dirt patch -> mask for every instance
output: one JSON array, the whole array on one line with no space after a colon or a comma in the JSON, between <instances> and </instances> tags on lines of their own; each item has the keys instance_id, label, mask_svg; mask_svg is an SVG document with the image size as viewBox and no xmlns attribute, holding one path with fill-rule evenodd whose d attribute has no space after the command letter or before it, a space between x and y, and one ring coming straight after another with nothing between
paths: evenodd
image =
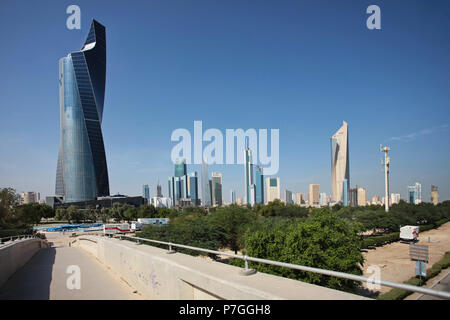
<instances>
[{"instance_id":1,"label":"dirt patch","mask_svg":"<svg viewBox=\"0 0 450 320\"><path fill-rule=\"evenodd\" d=\"M397 242L373 249L363 253L365 259L364 268L364 276L371 276L372 274L367 273L367 269L372 265L376 265L380 267L381 275L381 279L390 281L403 282L414 276L415 262L410 260L409 253L409 244L398 242ZM450 251L450 222L447 223L438 228L420 233L417 244L429 246L429 261L427 265L427 269L444 257L446 251ZM384 293L390 291L390 287L382 286L379 292ZM367 283L362 285L367 288Z\"/></svg>"}]
</instances>

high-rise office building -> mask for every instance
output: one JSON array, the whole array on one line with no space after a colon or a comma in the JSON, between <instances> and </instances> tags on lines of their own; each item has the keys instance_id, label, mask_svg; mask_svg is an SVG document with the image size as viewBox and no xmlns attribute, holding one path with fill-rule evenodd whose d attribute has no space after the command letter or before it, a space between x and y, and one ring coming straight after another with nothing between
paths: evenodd
<instances>
[{"instance_id":1,"label":"high-rise office building","mask_svg":"<svg viewBox=\"0 0 450 320\"><path fill-rule=\"evenodd\" d=\"M162 198L163 196L162 192L162 188L158 180L157 189L157 196L158 198Z\"/></svg>"},{"instance_id":2,"label":"high-rise office building","mask_svg":"<svg viewBox=\"0 0 450 320\"><path fill-rule=\"evenodd\" d=\"M291 204L293 204L292 193L292 192L286 189L285 192L285 203L286 205Z\"/></svg>"},{"instance_id":3,"label":"high-rise office building","mask_svg":"<svg viewBox=\"0 0 450 320\"><path fill-rule=\"evenodd\" d=\"M174 176L177 177L181 177L187 175L187 171L186 160L183 158L177 158L175 162L175 167Z\"/></svg>"},{"instance_id":4,"label":"high-rise office building","mask_svg":"<svg viewBox=\"0 0 450 320\"><path fill-rule=\"evenodd\" d=\"M190 174L189 179L189 186L190 184L189 193L189 198L191 199L193 207L194 206L198 206L200 201L199 202L198 189L198 179L197 172L194 172Z\"/></svg>"},{"instance_id":5,"label":"high-rise office building","mask_svg":"<svg viewBox=\"0 0 450 320\"><path fill-rule=\"evenodd\" d=\"M367 202L367 193L365 188L358 188L357 202L358 206L366 206Z\"/></svg>"},{"instance_id":6,"label":"high-rise office building","mask_svg":"<svg viewBox=\"0 0 450 320\"><path fill-rule=\"evenodd\" d=\"M109 185L107 165L104 145L101 127L104 103L106 71L106 42L105 27L93 19L86 41L81 50L70 54L59 60L60 123L60 146L58 156L55 194L64 197L64 202L73 202L91 200L104 196L109 196Z\"/></svg>"},{"instance_id":7,"label":"high-rise office building","mask_svg":"<svg viewBox=\"0 0 450 320\"><path fill-rule=\"evenodd\" d=\"M332 186L333 200L336 202L341 202L346 205L348 204L344 203L345 192L348 192L348 188L350 184L349 163L348 140L348 124L344 121L342 126L331 138L331 164ZM347 180L348 183L344 184L344 180ZM345 190L345 185L348 187Z\"/></svg>"},{"instance_id":8,"label":"high-rise office building","mask_svg":"<svg viewBox=\"0 0 450 320\"><path fill-rule=\"evenodd\" d=\"M297 199L296 203L297 205L301 205L305 204L305 194L303 193L298 193L297 195Z\"/></svg>"},{"instance_id":9,"label":"high-rise office building","mask_svg":"<svg viewBox=\"0 0 450 320\"><path fill-rule=\"evenodd\" d=\"M236 195L235 190L230 190L230 196L231 204L236 204Z\"/></svg>"},{"instance_id":10,"label":"high-rise office building","mask_svg":"<svg viewBox=\"0 0 450 320\"><path fill-rule=\"evenodd\" d=\"M439 196L438 187L433 185L431 187L431 200L434 205L437 205L439 202Z\"/></svg>"},{"instance_id":11,"label":"high-rise office building","mask_svg":"<svg viewBox=\"0 0 450 320\"><path fill-rule=\"evenodd\" d=\"M146 204L149 204L150 202L150 190L148 185L146 184L147 185L143 185L143 190L142 195L143 193L143 197L145 200Z\"/></svg>"},{"instance_id":12,"label":"high-rise office building","mask_svg":"<svg viewBox=\"0 0 450 320\"><path fill-rule=\"evenodd\" d=\"M250 186L254 184L252 156L251 149L250 151L249 145L248 138L246 138L246 147L244 156L245 174L245 199L246 203L250 203L255 201L255 199L251 199L250 196Z\"/></svg>"},{"instance_id":13,"label":"high-rise office building","mask_svg":"<svg viewBox=\"0 0 450 320\"><path fill-rule=\"evenodd\" d=\"M320 206L327 206L328 204L327 200L327 196L326 193L320 193L319 198L319 202Z\"/></svg>"},{"instance_id":14,"label":"high-rise office building","mask_svg":"<svg viewBox=\"0 0 450 320\"><path fill-rule=\"evenodd\" d=\"M345 206L349 205L349 187L348 180L346 179L344 179L342 185L342 191L343 195L342 204Z\"/></svg>"},{"instance_id":15,"label":"high-rise office building","mask_svg":"<svg viewBox=\"0 0 450 320\"><path fill-rule=\"evenodd\" d=\"M271 202L275 200L276 199L280 199L281 201L280 192L280 178L268 178L270 177L266 178L266 199L267 197L266 203Z\"/></svg>"},{"instance_id":16,"label":"high-rise office building","mask_svg":"<svg viewBox=\"0 0 450 320\"><path fill-rule=\"evenodd\" d=\"M210 208L212 199L211 194L210 182L209 180L207 164L203 161L202 164L201 182L202 200L202 205Z\"/></svg>"},{"instance_id":17,"label":"high-rise office building","mask_svg":"<svg viewBox=\"0 0 450 320\"><path fill-rule=\"evenodd\" d=\"M320 185L318 184L311 184L309 185L308 204L311 206L319 205L320 203L320 198L319 200L320 194Z\"/></svg>"},{"instance_id":18,"label":"high-rise office building","mask_svg":"<svg viewBox=\"0 0 450 320\"><path fill-rule=\"evenodd\" d=\"M391 193L391 205L396 204L398 204L400 202L401 196L400 194Z\"/></svg>"},{"instance_id":19,"label":"high-rise office building","mask_svg":"<svg viewBox=\"0 0 450 320\"><path fill-rule=\"evenodd\" d=\"M348 197L348 205L353 206L351 207L356 207L358 204L358 189L356 185L356 188L350 189L349 188Z\"/></svg>"},{"instance_id":20,"label":"high-rise office building","mask_svg":"<svg viewBox=\"0 0 450 320\"><path fill-rule=\"evenodd\" d=\"M409 203L413 204L417 204L421 203L422 199L421 192L421 184L417 182L412 186L408 186L408 197Z\"/></svg>"},{"instance_id":21,"label":"high-rise office building","mask_svg":"<svg viewBox=\"0 0 450 320\"><path fill-rule=\"evenodd\" d=\"M263 168L260 166L256 166L255 169L255 202L258 203L263 204L264 202L264 181Z\"/></svg>"},{"instance_id":22,"label":"high-rise office building","mask_svg":"<svg viewBox=\"0 0 450 320\"><path fill-rule=\"evenodd\" d=\"M223 202L222 197L222 174L213 172L212 174L211 181L211 186L212 202L212 206L222 206Z\"/></svg>"}]
</instances>

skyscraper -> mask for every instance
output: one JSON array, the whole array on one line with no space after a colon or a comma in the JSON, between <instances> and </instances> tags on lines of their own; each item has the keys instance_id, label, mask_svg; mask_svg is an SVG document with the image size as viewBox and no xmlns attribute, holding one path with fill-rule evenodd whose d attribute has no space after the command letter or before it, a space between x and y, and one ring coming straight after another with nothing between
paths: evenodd
<instances>
[{"instance_id":1,"label":"skyscraper","mask_svg":"<svg viewBox=\"0 0 450 320\"><path fill-rule=\"evenodd\" d=\"M358 189L357 202L358 206L366 206L367 202L367 196L366 189L364 188L360 188Z\"/></svg>"},{"instance_id":2,"label":"skyscraper","mask_svg":"<svg viewBox=\"0 0 450 320\"><path fill-rule=\"evenodd\" d=\"M145 200L147 204L151 203L149 202L150 198L150 192L149 187L146 183L146 185L143 185L143 197Z\"/></svg>"},{"instance_id":3,"label":"skyscraper","mask_svg":"<svg viewBox=\"0 0 450 320\"><path fill-rule=\"evenodd\" d=\"M293 204L292 193L292 192L286 189L285 192L285 201L286 205L289 204Z\"/></svg>"},{"instance_id":4,"label":"skyscraper","mask_svg":"<svg viewBox=\"0 0 450 320\"><path fill-rule=\"evenodd\" d=\"M183 158L177 158L175 162L175 172L174 170L175 175L173 176L177 177L181 177L187 175L187 171L186 160Z\"/></svg>"},{"instance_id":5,"label":"skyscraper","mask_svg":"<svg viewBox=\"0 0 450 320\"><path fill-rule=\"evenodd\" d=\"M431 200L434 205L437 205L439 202L439 196L438 187L433 185L431 187Z\"/></svg>"},{"instance_id":6,"label":"skyscraper","mask_svg":"<svg viewBox=\"0 0 450 320\"><path fill-rule=\"evenodd\" d=\"M320 203L320 195L319 191L320 189L320 185L318 184L311 184L309 185L308 204L311 206L319 205Z\"/></svg>"},{"instance_id":7,"label":"skyscraper","mask_svg":"<svg viewBox=\"0 0 450 320\"><path fill-rule=\"evenodd\" d=\"M158 180L157 187L157 197L163 197L162 190L162 188Z\"/></svg>"},{"instance_id":8,"label":"skyscraper","mask_svg":"<svg viewBox=\"0 0 450 320\"><path fill-rule=\"evenodd\" d=\"M351 207L356 207L358 204L358 189L356 185L356 188L350 189L349 188L348 197L348 205L353 206Z\"/></svg>"},{"instance_id":9,"label":"skyscraper","mask_svg":"<svg viewBox=\"0 0 450 320\"><path fill-rule=\"evenodd\" d=\"M236 204L236 197L235 190L231 190L230 192L230 196L231 204Z\"/></svg>"},{"instance_id":10,"label":"skyscraper","mask_svg":"<svg viewBox=\"0 0 450 320\"><path fill-rule=\"evenodd\" d=\"M194 172L190 174L189 179L190 188L189 189L190 193L190 197L191 201L194 206L198 206L199 205L198 188L198 181L197 172Z\"/></svg>"},{"instance_id":11,"label":"skyscraper","mask_svg":"<svg viewBox=\"0 0 450 320\"><path fill-rule=\"evenodd\" d=\"M409 203L413 204L417 204L421 203L421 184L417 182L412 186L408 186L408 197Z\"/></svg>"},{"instance_id":12,"label":"skyscraper","mask_svg":"<svg viewBox=\"0 0 450 320\"><path fill-rule=\"evenodd\" d=\"M305 204L305 194L303 193L298 193L297 195L297 199L296 204L299 205Z\"/></svg>"},{"instance_id":13,"label":"skyscraper","mask_svg":"<svg viewBox=\"0 0 450 320\"><path fill-rule=\"evenodd\" d=\"M325 193L320 193L319 198L320 207L321 206L326 206L328 205L327 198L327 194Z\"/></svg>"},{"instance_id":14,"label":"skyscraper","mask_svg":"<svg viewBox=\"0 0 450 320\"><path fill-rule=\"evenodd\" d=\"M280 199L280 178L268 178L270 177L266 178L266 195L267 199L266 201L267 203L275 200L276 199Z\"/></svg>"},{"instance_id":15,"label":"skyscraper","mask_svg":"<svg viewBox=\"0 0 450 320\"><path fill-rule=\"evenodd\" d=\"M202 194L202 205L207 207L211 206L211 192L208 174L208 170L207 165L203 160L202 165L201 188Z\"/></svg>"},{"instance_id":16,"label":"skyscraper","mask_svg":"<svg viewBox=\"0 0 450 320\"><path fill-rule=\"evenodd\" d=\"M211 181L212 199L212 205L215 206L221 206L223 202L222 197L222 174L213 172L212 175Z\"/></svg>"},{"instance_id":17,"label":"skyscraper","mask_svg":"<svg viewBox=\"0 0 450 320\"><path fill-rule=\"evenodd\" d=\"M264 202L264 181L263 168L260 166L256 166L255 171L255 202L263 204Z\"/></svg>"},{"instance_id":18,"label":"skyscraper","mask_svg":"<svg viewBox=\"0 0 450 320\"><path fill-rule=\"evenodd\" d=\"M109 196L109 183L107 165L104 145L101 127L104 103L106 72L106 42L105 27L93 19L86 41L79 52L73 52L59 60L60 123L60 145L58 157L55 194L64 197L64 202L71 202L91 200L101 196Z\"/></svg>"},{"instance_id":19,"label":"skyscraper","mask_svg":"<svg viewBox=\"0 0 450 320\"><path fill-rule=\"evenodd\" d=\"M249 203L254 202L255 199L251 199L250 196L250 186L254 184L253 179L253 173L252 154L249 145L248 138L246 138L246 146L244 158L245 162L245 199L246 203Z\"/></svg>"},{"instance_id":20,"label":"skyscraper","mask_svg":"<svg viewBox=\"0 0 450 320\"><path fill-rule=\"evenodd\" d=\"M336 202L344 202L344 192L347 191L348 193L348 187L350 184L349 163L348 140L348 124L343 120L343 125L331 138L331 166L332 184L333 200ZM347 181L347 190L344 190L344 182L345 178Z\"/></svg>"}]
</instances>

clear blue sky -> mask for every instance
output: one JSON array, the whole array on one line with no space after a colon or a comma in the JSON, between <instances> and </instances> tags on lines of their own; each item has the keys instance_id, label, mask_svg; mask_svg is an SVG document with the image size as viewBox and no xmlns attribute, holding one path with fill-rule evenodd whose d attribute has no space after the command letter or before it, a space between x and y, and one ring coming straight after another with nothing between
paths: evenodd
<instances>
[{"instance_id":1,"label":"clear blue sky","mask_svg":"<svg viewBox=\"0 0 450 320\"><path fill-rule=\"evenodd\" d=\"M330 136L341 126L343 119L349 123L350 169L351 184L367 188L368 196L385 193L379 143L391 146L391 191L401 193L405 198L407 184L422 183L424 201L429 201L431 183L439 186L441 200L450 199L450 18L450 1L384 1L376 0L335 1L165 0L143 1L44 1L1 0L0 5L0 31L2 42L0 54L0 187L12 186L19 191L38 191L43 196L53 194L59 139L58 59L82 48L92 17L105 25L107 33L107 77L103 129L108 165L111 192L139 196L143 183L150 184L152 197L156 192L156 181L160 180L167 196L167 176L174 174L169 152L175 144L169 140L175 128L193 129L193 120L203 120L203 128L218 128L224 132L228 128L280 128L280 176L282 189L307 193L309 183L319 183L321 192L331 193ZM223 173L224 198L228 201L230 188L236 189L238 198L243 196L244 166L232 165L209 168ZM382 29L370 31L366 27L366 9L371 3L381 6ZM68 30L66 9L72 3L81 7L81 30ZM201 169L196 166L188 166L189 171Z\"/></svg>"}]
</instances>

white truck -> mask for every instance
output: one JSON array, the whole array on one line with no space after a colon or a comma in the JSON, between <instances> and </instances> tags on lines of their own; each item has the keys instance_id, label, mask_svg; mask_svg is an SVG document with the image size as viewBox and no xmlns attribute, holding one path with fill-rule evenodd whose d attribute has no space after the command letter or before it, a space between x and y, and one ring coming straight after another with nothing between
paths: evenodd
<instances>
[{"instance_id":1,"label":"white truck","mask_svg":"<svg viewBox=\"0 0 450 320\"><path fill-rule=\"evenodd\" d=\"M127 223L122 223L124 224L104 224L103 227L104 234L112 234L123 233L127 233L131 232L130 227L131 226Z\"/></svg>"},{"instance_id":2,"label":"white truck","mask_svg":"<svg viewBox=\"0 0 450 320\"><path fill-rule=\"evenodd\" d=\"M409 241L413 241L417 240L419 233L419 227L417 226L404 226L400 228L400 239L402 240Z\"/></svg>"},{"instance_id":3,"label":"white truck","mask_svg":"<svg viewBox=\"0 0 450 320\"><path fill-rule=\"evenodd\" d=\"M138 231L142 229L142 227L146 224L135 221L132 221L131 226L131 230L134 231Z\"/></svg>"},{"instance_id":4,"label":"white truck","mask_svg":"<svg viewBox=\"0 0 450 320\"><path fill-rule=\"evenodd\" d=\"M146 225L146 224L159 225L168 224L169 222L169 218L138 218L138 223L140 223Z\"/></svg>"}]
</instances>

